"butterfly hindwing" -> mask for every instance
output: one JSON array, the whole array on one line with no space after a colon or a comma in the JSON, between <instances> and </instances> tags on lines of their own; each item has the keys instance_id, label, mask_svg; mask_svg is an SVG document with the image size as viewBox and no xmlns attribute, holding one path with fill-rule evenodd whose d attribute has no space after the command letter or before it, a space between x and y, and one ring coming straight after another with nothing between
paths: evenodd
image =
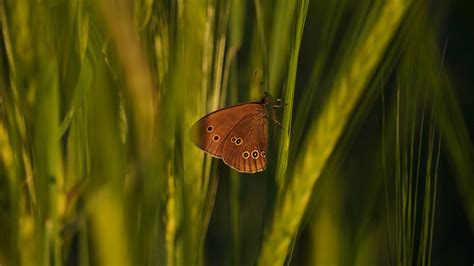
<instances>
[{"instance_id":1,"label":"butterfly hindwing","mask_svg":"<svg viewBox=\"0 0 474 266\"><path fill-rule=\"evenodd\" d=\"M199 120L190 128L190 135L191 139L197 146L211 155L218 158L222 158L223 143L233 129L246 117L250 114L258 113L262 108L261 104L257 103L246 103L244 104L240 104L220 109L205 116Z\"/></svg>"},{"instance_id":2,"label":"butterfly hindwing","mask_svg":"<svg viewBox=\"0 0 474 266\"><path fill-rule=\"evenodd\" d=\"M267 120L265 116L263 106L261 106L259 111L260 112L246 115L229 133L223 144L222 153L222 158L225 163L239 172L252 173L263 171L266 167L266 154L268 145L267 141L268 137L267 124Z\"/></svg>"}]
</instances>

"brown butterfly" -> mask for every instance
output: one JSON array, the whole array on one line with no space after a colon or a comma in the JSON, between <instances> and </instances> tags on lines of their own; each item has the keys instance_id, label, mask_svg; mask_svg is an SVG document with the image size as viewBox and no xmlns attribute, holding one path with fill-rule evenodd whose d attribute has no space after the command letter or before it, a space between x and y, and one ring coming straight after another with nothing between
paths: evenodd
<instances>
[{"instance_id":1,"label":"brown butterfly","mask_svg":"<svg viewBox=\"0 0 474 266\"><path fill-rule=\"evenodd\" d=\"M191 139L198 147L214 157L221 159L229 166L239 172L246 173L255 173L265 170L267 162L266 158L266 154L268 146L268 109L273 110L272 107L280 107L273 100L266 95L263 99L257 102L252 102L234 105L213 112L203 117L199 120L191 127L190 132Z\"/></svg>"}]
</instances>

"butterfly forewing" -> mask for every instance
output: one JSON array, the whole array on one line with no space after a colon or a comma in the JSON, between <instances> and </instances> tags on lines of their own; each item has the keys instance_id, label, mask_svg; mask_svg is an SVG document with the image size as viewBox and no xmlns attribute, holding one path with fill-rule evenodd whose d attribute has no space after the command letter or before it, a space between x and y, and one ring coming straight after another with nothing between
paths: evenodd
<instances>
[{"instance_id":1,"label":"butterfly forewing","mask_svg":"<svg viewBox=\"0 0 474 266\"><path fill-rule=\"evenodd\" d=\"M224 141L222 152L222 158L225 163L240 172L249 173L253 173L263 171L266 167L266 154L268 145L267 142L267 120L264 113L263 105L262 104L258 113L246 115L230 132L228 136Z\"/></svg>"},{"instance_id":2,"label":"butterfly forewing","mask_svg":"<svg viewBox=\"0 0 474 266\"><path fill-rule=\"evenodd\" d=\"M197 146L211 155L218 158L222 158L223 144L231 131L246 117L252 114L256 114L262 111L263 109L262 105L258 103L245 103L224 108L211 113L205 116L198 121L191 127L190 132L191 139Z\"/></svg>"}]
</instances>

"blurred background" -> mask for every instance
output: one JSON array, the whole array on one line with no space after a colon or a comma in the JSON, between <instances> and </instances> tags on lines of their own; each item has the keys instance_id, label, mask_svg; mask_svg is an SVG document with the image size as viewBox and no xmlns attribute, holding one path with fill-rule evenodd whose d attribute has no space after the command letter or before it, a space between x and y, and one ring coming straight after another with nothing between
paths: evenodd
<instances>
[{"instance_id":1,"label":"blurred background","mask_svg":"<svg viewBox=\"0 0 474 266\"><path fill-rule=\"evenodd\" d=\"M334 1L237 0L177 1L140 0L0 0L0 265L470 265L474 263L474 72L474 2L465 0L435 1L388 0ZM286 104L277 114L280 125L269 120L270 129L267 171L255 174L238 174L219 160L206 155L189 141L188 130L204 114L232 104L261 100L260 81L265 91Z\"/></svg>"}]
</instances>

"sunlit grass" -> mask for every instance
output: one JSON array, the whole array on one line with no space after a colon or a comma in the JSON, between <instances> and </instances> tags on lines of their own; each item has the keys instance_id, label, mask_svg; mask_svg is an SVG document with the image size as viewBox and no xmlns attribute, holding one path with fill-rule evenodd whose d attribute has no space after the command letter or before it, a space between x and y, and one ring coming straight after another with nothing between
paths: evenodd
<instances>
[{"instance_id":1,"label":"sunlit grass","mask_svg":"<svg viewBox=\"0 0 474 266\"><path fill-rule=\"evenodd\" d=\"M369 24L368 29L364 30L368 33L359 37L361 41L357 44L353 54L349 55L353 60L347 60L347 63L335 77L334 86L326 100L319 117L311 126L303 149L299 154L294 169L294 174L285 191L281 200L277 206L273 224L265 240L259 265L282 265L286 257L289 244L298 227L310 199L313 188L325 165L327 160L334 149L352 111L360 98L364 88L393 35L406 11L407 4L399 1L388 1L383 8L378 20L373 24Z\"/></svg>"},{"instance_id":2,"label":"sunlit grass","mask_svg":"<svg viewBox=\"0 0 474 266\"><path fill-rule=\"evenodd\" d=\"M254 265L306 265L431 264L437 211L439 169L444 153L453 166L471 225L474 218L472 195L472 152L467 129L443 67L441 50L434 41L436 37L426 18L426 6L406 0L352 2L343 0L326 3L315 1L160 1L146 0L124 1L50 1L0 0L1 35L0 44L0 221L0 265ZM253 175L238 174L196 148L189 140L188 129L202 115L231 104L259 100L261 78L264 90L285 103L278 116L281 126L270 120L269 161L267 172Z\"/></svg>"}]
</instances>

